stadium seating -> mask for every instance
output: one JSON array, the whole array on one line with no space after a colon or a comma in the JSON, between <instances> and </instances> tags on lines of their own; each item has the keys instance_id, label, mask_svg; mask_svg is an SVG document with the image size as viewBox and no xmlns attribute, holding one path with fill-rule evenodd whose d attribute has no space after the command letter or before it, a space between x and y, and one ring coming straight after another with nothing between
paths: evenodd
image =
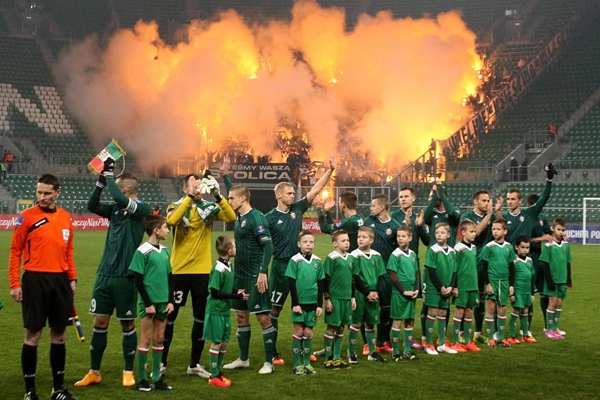
<instances>
[{"instance_id":1,"label":"stadium seating","mask_svg":"<svg viewBox=\"0 0 600 400\"><path fill-rule=\"evenodd\" d=\"M78 215L88 213L86 206L89 196L94 187L96 181L96 177L61 177L61 193L56 204ZM35 187L38 176L32 175L8 175L6 183L4 185L14 199L28 200L35 200ZM159 182L155 179L140 179L138 195L140 199L149 204L152 209L157 205L163 209L166 198ZM102 194L101 201L111 201L108 190L104 190Z\"/></svg>"},{"instance_id":2,"label":"stadium seating","mask_svg":"<svg viewBox=\"0 0 600 400\"><path fill-rule=\"evenodd\" d=\"M598 139L600 136L600 102L587 111L587 112L565 135L563 140L571 142L575 145L570 152L565 155L562 160L557 163L558 168L563 169L583 169L600 168L600 143Z\"/></svg>"},{"instance_id":3,"label":"stadium seating","mask_svg":"<svg viewBox=\"0 0 600 400\"><path fill-rule=\"evenodd\" d=\"M600 86L600 52L591 52L600 39L600 26L596 25L587 29L586 34L576 39L554 65L549 68L515 106L504 114L497 125L491 127L489 134L483 136L463 161L476 161L493 165L505 157L514 147L523 142L525 134L531 131L544 131L552 121L559 126Z\"/></svg>"}]
</instances>

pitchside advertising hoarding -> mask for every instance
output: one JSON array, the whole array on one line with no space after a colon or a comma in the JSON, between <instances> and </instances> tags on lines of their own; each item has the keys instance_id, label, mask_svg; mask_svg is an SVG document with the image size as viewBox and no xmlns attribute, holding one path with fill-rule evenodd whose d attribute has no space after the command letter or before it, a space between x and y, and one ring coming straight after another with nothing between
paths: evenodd
<instances>
[{"instance_id":1,"label":"pitchside advertising hoarding","mask_svg":"<svg viewBox=\"0 0 600 400\"><path fill-rule=\"evenodd\" d=\"M102 217L89 215L91 216L72 216L72 220L75 230L107 230L109 226L109 221ZM584 235L583 227L580 223L573 225L567 225L567 229L566 234L570 242L575 243L582 243ZM17 221L18 215L14 214L0 214L0 230L14 230ZM587 243L596 244L600 244L600 225L589 225L586 227ZM313 218L305 218L303 221L303 229L308 229L315 233L321 233L317 219Z\"/></svg>"}]
</instances>

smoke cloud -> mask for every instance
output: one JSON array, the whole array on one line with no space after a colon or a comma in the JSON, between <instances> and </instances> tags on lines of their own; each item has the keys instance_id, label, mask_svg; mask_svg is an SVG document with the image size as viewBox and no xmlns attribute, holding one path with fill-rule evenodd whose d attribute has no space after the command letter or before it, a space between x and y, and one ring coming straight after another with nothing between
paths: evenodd
<instances>
[{"instance_id":1,"label":"smoke cloud","mask_svg":"<svg viewBox=\"0 0 600 400\"><path fill-rule=\"evenodd\" d=\"M394 19L390 12L380 12L375 16L361 15L353 32L344 32L344 9L323 8L313 0L300 0L293 6L291 21L271 21L267 24L249 25L234 9L223 12L210 20L196 21L182 32L188 39L174 46L166 46L159 37L156 23L139 22L133 29L120 29L103 43L91 36L60 54L56 72L65 93L65 103L87 130L100 150L113 136L147 166L173 162L179 157L194 157L208 149L217 152L229 140L247 141L256 154L271 154L275 161L282 157L274 150L275 132L282 118L300 121L312 146L311 159L327 160L332 152L338 159L347 154L368 154L376 167L394 169L426 151L432 138L446 139L472 114L470 109L462 106L464 96L474 93L479 83L475 68L481 63L475 51L475 36L466 26L458 12L443 13L434 18Z\"/></svg>"}]
</instances>

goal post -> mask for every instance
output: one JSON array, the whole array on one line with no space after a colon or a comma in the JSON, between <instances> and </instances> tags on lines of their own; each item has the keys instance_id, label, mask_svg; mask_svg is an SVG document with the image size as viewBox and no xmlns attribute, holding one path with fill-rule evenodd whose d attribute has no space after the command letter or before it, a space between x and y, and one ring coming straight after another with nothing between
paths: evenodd
<instances>
[{"instance_id":1,"label":"goal post","mask_svg":"<svg viewBox=\"0 0 600 400\"><path fill-rule=\"evenodd\" d=\"M583 223L582 227L583 231L582 240L584 245L596 245L600 244L600 198L585 197L583 200Z\"/></svg>"}]
</instances>

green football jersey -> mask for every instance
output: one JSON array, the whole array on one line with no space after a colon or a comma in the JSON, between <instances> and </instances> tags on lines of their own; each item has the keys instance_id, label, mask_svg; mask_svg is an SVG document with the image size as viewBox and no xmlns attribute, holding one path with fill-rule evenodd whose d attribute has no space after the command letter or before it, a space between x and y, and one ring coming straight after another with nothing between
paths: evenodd
<instances>
[{"instance_id":1,"label":"green football jersey","mask_svg":"<svg viewBox=\"0 0 600 400\"><path fill-rule=\"evenodd\" d=\"M515 282L514 284L515 294L519 295L526 294L532 295L532 288L534 272L533 261L530 257L526 257L523 259L517 256L514 263L515 267Z\"/></svg>"},{"instance_id":2,"label":"green football jersey","mask_svg":"<svg viewBox=\"0 0 600 400\"><path fill-rule=\"evenodd\" d=\"M273 258L280 260L288 260L297 253L298 249L297 243L298 241L298 236L302 229L302 216L311 205L306 198L304 198L292 204L287 212L283 212L275 208L267 213L265 217L268 223L274 247Z\"/></svg>"},{"instance_id":3,"label":"green football jersey","mask_svg":"<svg viewBox=\"0 0 600 400\"><path fill-rule=\"evenodd\" d=\"M362 250L356 249L350 254L357 260L358 274L369 291L376 291L379 277L385 275L386 271L385 265L382 256L378 251L371 249L369 255L365 254Z\"/></svg>"},{"instance_id":4,"label":"green football jersey","mask_svg":"<svg viewBox=\"0 0 600 400\"><path fill-rule=\"evenodd\" d=\"M140 200L133 200L124 195L121 190L116 184L114 178L107 178L107 183L111 196L115 201L110 204L100 204L102 189L96 186L88 201L88 210L98 215L109 219L110 223L106 236L104 251L97 271L97 275L112 277L121 277L129 275L129 267L135 252L142 242L144 235L144 220L150 213L150 207Z\"/></svg>"},{"instance_id":5,"label":"green football jersey","mask_svg":"<svg viewBox=\"0 0 600 400\"><path fill-rule=\"evenodd\" d=\"M332 234L337 230L342 229L348 232L350 243L350 247L349 251L353 251L354 249L358 248L357 241L358 229L363 226L364 222L361 216L357 214L347 217L336 223L333 220L330 213L325 214L321 209L317 210L319 226L322 233Z\"/></svg>"},{"instance_id":6,"label":"green football jersey","mask_svg":"<svg viewBox=\"0 0 600 400\"><path fill-rule=\"evenodd\" d=\"M549 223L544 213L540 213L538 216L538 223L534 224L532 233L531 238L536 238L544 236L546 234L553 234ZM530 253L537 253L539 258L539 254L541 254L542 242L531 243Z\"/></svg>"},{"instance_id":7,"label":"green football jersey","mask_svg":"<svg viewBox=\"0 0 600 400\"><path fill-rule=\"evenodd\" d=\"M543 248L540 260L549 264L552 280L557 284L563 284L567 283L567 264L571 262L572 260L569 243L564 242L558 243L554 241L546 242Z\"/></svg>"},{"instance_id":8,"label":"green football jersey","mask_svg":"<svg viewBox=\"0 0 600 400\"><path fill-rule=\"evenodd\" d=\"M170 253L166 246L160 245L158 248L147 242L139 246L134 254L133 259L129 267L130 271L139 273L143 275L143 282L149 297L153 303L166 303L169 299L169 274L171 274ZM144 304L141 295L139 299L140 304Z\"/></svg>"},{"instance_id":9,"label":"green football jersey","mask_svg":"<svg viewBox=\"0 0 600 400\"><path fill-rule=\"evenodd\" d=\"M409 245L409 248L418 255L419 240L421 240L425 246L429 246L431 242L430 241L428 233L424 222L419 228L416 224L416 210L413 210L410 219L410 227L412 231L412 239ZM399 209L390 213L390 216L399 223L400 226L404 226L406 218L406 213L403 209Z\"/></svg>"},{"instance_id":10,"label":"green football jersey","mask_svg":"<svg viewBox=\"0 0 600 400\"><path fill-rule=\"evenodd\" d=\"M340 300L350 300L352 297L353 275L358 275L357 260L347 252L344 256L340 254L336 251L332 251L327 257L324 263L324 270L326 275L329 276L329 295L331 299Z\"/></svg>"},{"instance_id":11,"label":"green football jersey","mask_svg":"<svg viewBox=\"0 0 600 400\"><path fill-rule=\"evenodd\" d=\"M419 273L419 266L417 256L412 250L408 249L408 252L405 252L399 248L396 248L392 253L387 264L387 270L392 271L396 273L399 281L404 289L410 291L414 291ZM399 290L393 285L393 291Z\"/></svg>"},{"instance_id":12,"label":"green football jersey","mask_svg":"<svg viewBox=\"0 0 600 400\"><path fill-rule=\"evenodd\" d=\"M212 297L212 288L220 292L229 293L233 293L233 274L230 265L224 263L219 260L217 260L210 273L209 278L208 290L209 294L207 299L206 308L206 314L217 315L229 315L231 306L230 307L231 299L227 298L216 298Z\"/></svg>"},{"instance_id":13,"label":"green football jersey","mask_svg":"<svg viewBox=\"0 0 600 400\"><path fill-rule=\"evenodd\" d=\"M401 225L395 220L391 218L387 222L383 222L377 217L371 215L365 219L365 225L374 231L374 242L370 247L380 253L384 263L386 265L391 254L398 246L396 237L397 235L397 230Z\"/></svg>"},{"instance_id":14,"label":"green football jersey","mask_svg":"<svg viewBox=\"0 0 600 400\"><path fill-rule=\"evenodd\" d=\"M268 266L272 255L272 243L267 221L264 215L256 209L252 209L243 215L238 215L235 223L234 232L234 236L236 243L236 252L234 273L236 277L248 279L257 277L259 273L267 273Z\"/></svg>"},{"instance_id":15,"label":"green football jersey","mask_svg":"<svg viewBox=\"0 0 600 400\"><path fill-rule=\"evenodd\" d=\"M438 191L445 209L445 211L440 211L434 207L438 199L437 191L436 193L434 190L432 198L425 210L424 215L424 221L428 226L429 237L430 243L435 243L435 226L439 223L444 222L449 224L451 236L448 240L448 245L454 247L461 218L460 211L459 209L455 209L445 195L443 186L439 185Z\"/></svg>"},{"instance_id":16,"label":"green football jersey","mask_svg":"<svg viewBox=\"0 0 600 400\"><path fill-rule=\"evenodd\" d=\"M501 244L495 241L490 241L483 249L481 253L481 259L488 262L488 278L490 282L494 281L502 280L509 281L509 264L515 261L516 257L513 246L509 242L505 241Z\"/></svg>"},{"instance_id":17,"label":"green football jersey","mask_svg":"<svg viewBox=\"0 0 600 400\"><path fill-rule=\"evenodd\" d=\"M309 261L301 254L296 254L289 261L286 271L285 276L296 280L296 289L299 304L306 305L318 304L318 281L325 279L325 274L321 259L313 254Z\"/></svg>"},{"instance_id":18,"label":"green football jersey","mask_svg":"<svg viewBox=\"0 0 600 400\"><path fill-rule=\"evenodd\" d=\"M472 242L469 246L460 241L454 248L456 252L457 287L459 291L478 291L477 259L477 247Z\"/></svg>"},{"instance_id":19,"label":"green football jersey","mask_svg":"<svg viewBox=\"0 0 600 400\"><path fill-rule=\"evenodd\" d=\"M548 200L551 192L552 182L547 181L544 190L537 203L529 207L522 207L518 213L514 214L507 212L503 214L503 218L507 221L508 227L508 232L504 239L513 244L519 236L525 236L531 238L534 226L539 223L538 217L542 209Z\"/></svg>"},{"instance_id":20,"label":"green football jersey","mask_svg":"<svg viewBox=\"0 0 600 400\"><path fill-rule=\"evenodd\" d=\"M425 263L425 267L435 269L443 287L449 287L453 275L456 271L456 253L454 249L449 246L445 249L436 243L427 250ZM426 292L428 294L439 294L440 292L435 286L429 274L430 273L425 274Z\"/></svg>"},{"instance_id":21,"label":"green football jersey","mask_svg":"<svg viewBox=\"0 0 600 400\"><path fill-rule=\"evenodd\" d=\"M493 213L487 226L480 235L476 236L475 240L473 242L477 249L478 258L480 259L481 252L485 245L490 242L493 238L491 232L491 227L492 223L496 218ZM482 222L486 215L481 215L477 213L473 210L464 213L461 217L461 221L465 220L469 220L478 225Z\"/></svg>"}]
</instances>

